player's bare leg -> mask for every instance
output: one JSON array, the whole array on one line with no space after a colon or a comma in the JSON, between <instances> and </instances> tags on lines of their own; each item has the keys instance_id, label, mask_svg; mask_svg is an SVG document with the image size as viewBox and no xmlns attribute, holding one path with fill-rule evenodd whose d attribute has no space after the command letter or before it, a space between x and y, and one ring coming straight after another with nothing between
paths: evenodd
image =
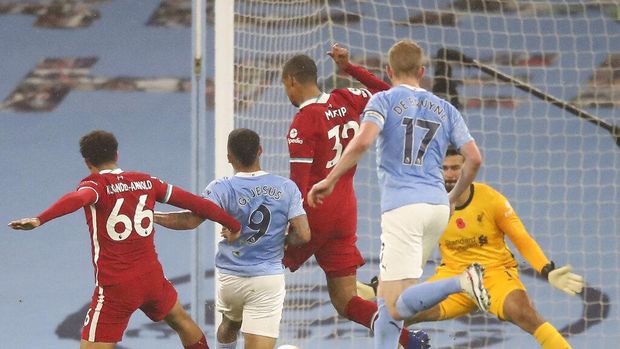
<instances>
[{"instance_id":1,"label":"player's bare leg","mask_svg":"<svg viewBox=\"0 0 620 349\"><path fill-rule=\"evenodd\" d=\"M204 334L197 324L193 320L177 300L177 301L164 320L172 329L176 331L180 338L182 344L185 348L198 349L208 348Z\"/></svg>"},{"instance_id":2,"label":"player's bare leg","mask_svg":"<svg viewBox=\"0 0 620 349\"><path fill-rule=\"evenodd\" d=\"M514 290L507 295L503 305L503 309L505 320L513 323L528 333L532 334L544 349L550 349L554 348L561 349L571 348L570 345L555 328L541 317L534 308L526 292L522 290Z\"/></svg>"},{"instance_id":3,"label":"player's bare leg","mask_svg":"<svg viewBox=\"0 0 620 349\"><path fill-rule=\"evenodd\" d=\"M245 349L274 349L277 339L275 338L246 333L244 335Z\"/></svg>"},{"instance_id":4,"label":"player's bare leg","mask_svg":"<svg viewBox=\"0 0 620 349\"><path fill-rule=\"evenodd\" d=\"M112 349L115 347L116 343L111 343L91 342L82 339L80 343L80 349Z\"/></svg>"},{"instance_id":5,"label":"player's bare leg","mask_svg":"<svg viewBox=\"0 0 620 349\"><path fill-rule=\"evenodd\" d=\"M347 306L353 297L357 296L356 279L356 275L349 275L351 276L335 277L327 276L327 285L330 298L332 304L340 316L350 318L346 311Z\"/></svg>"},{"instance_id":6,"label":"player's bare leg","mask_svg":"<svg viewBox=\"0 0 620 349\"><path fill-rule=\"evenodd\" d=\"M405 289L418 283L418 279L403 279L405 280L383 281L380 280L377 292L377 297L383 299L391 317L396 320L403 320L403 317L399 313L396 308L396 302Z\"/></svg>"},{"instance_id":7,"label":"player's bare leg","mask_svg":"<svg viewBox=\"0 0 620 349\"><path fill-rule=\"evenodd\" d=\"M539 315L533 307L530 300L525 291L521 290L514 290L507 295L503 307L504 319L513 323L528 333L533 334L536 329L546 321Z\"/></svg>"},{"instance_id":8,"label":"player's bare leg","mask_svg":"<svg viewBox=\"0 0 620 349\"><path fill-rule=\"evenodd\" d=\"M242 322L233 321L224 315L223 314L221 323L217 330L216 338L217 340L217 348L236 348L236 343L238 336L238 334L242 324Z\"/></svg>"}]
</instances>

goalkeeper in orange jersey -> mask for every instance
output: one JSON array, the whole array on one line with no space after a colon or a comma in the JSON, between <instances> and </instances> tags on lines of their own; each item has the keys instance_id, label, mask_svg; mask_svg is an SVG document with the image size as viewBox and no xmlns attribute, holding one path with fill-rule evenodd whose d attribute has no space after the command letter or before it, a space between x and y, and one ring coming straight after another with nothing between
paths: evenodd
<instances>
[{"instance_id":1,"label":"goalkeeper in orange jersey","mask_svg":"<svg viewBox=\"0 0 620 349\"><path fill-rule=\"evenodd\" d=\"M534 308L518 275L517 262L506 244L504 237L508 237L531 266L548 280L551 285L570 295L574 295L581 292L584 286L583 278L571 272L571 266L555 268L554 263L549 260L534 239L529 235L517 214L504 196L489 185L475 182L457 199L455 212L451 217L447 227L439 242L440 253L442 258L441 263L436 272L428 281L437 280L458 275L473 262L477 262L486 268L483 282L488 290L491 300L489 311L503 321L509 321L533 335L543 349L563 349L571 347L554 326L547 322L543 318ZM478 309L474 301L465 294L454 294L432 308L418 313L412 318L405 321L406 325L421 322L453 319L467 314ZM456 150L452 148L448 150L443 166L445 187L448 192L452 189L460 175L464 159ZM374 298L374 292L370 286L358 282L358 295L367 298Z\"/></svg>"}]
</instances>

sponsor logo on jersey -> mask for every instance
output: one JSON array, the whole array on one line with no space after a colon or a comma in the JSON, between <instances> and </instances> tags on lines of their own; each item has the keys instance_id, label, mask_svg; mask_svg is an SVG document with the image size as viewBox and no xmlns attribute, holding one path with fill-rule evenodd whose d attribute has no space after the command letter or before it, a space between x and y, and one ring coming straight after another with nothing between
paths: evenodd
<instances>
[{"instance_id":1,"label":"sponsor logo on jersey","mask_svg":"<svg viewBox=\"0 0 620 349\"><path fill-rule=\"evenodd\" d=\"M475 237L471 237L473 238L463 238L455 240L447 240L445 241L445 245L448 249L456 251L461 252L468 250L470 248L478 247L479 243Z\"/></svg>"},{"instance_id":2,"label":"sponsor logo on jersey","mask_svg":"<svg viewBox=\"0 0 620 349\"><path fill-rule=\"evenodd\" d=\"M289 133L288 144L303 144L303 140L297 138L298 134L298 131L294 128L292 129L291 129Z\"/></svg>"}]
</instances>

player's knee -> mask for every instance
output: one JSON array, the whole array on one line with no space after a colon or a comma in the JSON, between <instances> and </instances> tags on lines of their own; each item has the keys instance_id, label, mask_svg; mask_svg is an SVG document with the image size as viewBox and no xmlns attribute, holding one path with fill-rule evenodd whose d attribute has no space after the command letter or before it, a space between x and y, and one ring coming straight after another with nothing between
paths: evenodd
<instances>
[{"instance_id":1,"label":"player's knee","mask_svg":"<svg viewBox=\"0 0 620 349\"><path fill-rule=\"evenodd\" d=\"M189 315L182 308L180 309L173 308L173 309L164 320L171 328L177 332L182 329L186 326L194 322Z\"/></svg>"},{"instance_id":2,"label":"player's knee","mask_svg":"<svg viewBox=\"0 0 620 349\"><path fill-rule=\"evenodd\" d=\"M397 310L395 305L391 306L387 306L388 311L390 315L393 319L398 321L403 320L403 318L401 314Z\"/></svg>"},{"instance_id":3,"label":"player's knee","mask_svg":"<svg viewBox=\"0 0 620 349\"><path fill-rule=\"evenodd\" d=\"M231 333L237 333L240 329L242 325L242 322L233 321L225 316L222 316L222 321L220 325L220 329L224 332Z\"/></svg>"}]
</instances>

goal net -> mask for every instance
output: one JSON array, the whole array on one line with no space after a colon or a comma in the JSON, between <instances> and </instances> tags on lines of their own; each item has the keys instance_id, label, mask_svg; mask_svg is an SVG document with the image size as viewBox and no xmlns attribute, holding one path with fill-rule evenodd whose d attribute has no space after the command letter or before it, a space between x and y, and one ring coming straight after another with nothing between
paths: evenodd
<instances>
[{"instance_id":1,"label":"goal net","mask_svg":"<svg viewBox=\"0 0 620 349\"><path fill-rule=\"evenodd\" d=\"M388 48L398 39L409 38L419 42L428 55L426 89L432 89L434 53L444 47L458 50L553 95L577 105L611 123L620 123L620 4L615 0L549 0L236 0L234 10L235 126L256 129L263 139L262 167L273 173L288 176L287 128L296 112L280 84L282 64L293 55L302 52L316 59L323 89L357 85L336 70L326 52L335 41L350 49L354 61L387 79L382 70ZM573 347L614 348L620 339L620 314L616 306L620 294L619 233L620 227L620 150L606 131L470 67L453 64L453 70L465 118L484 155L485 162L478 178L502 192L511 202L529 231L556 265L571 264L589 283L582 297L568 297L536 276L513 247L520 266L522 279L539 313L569 338ZM311 258L297 273L287 273L287 296L278 344L294 344L304 349L372 347L369 330L337 316L330 303L322 271ZM488 315L478 313L456 320L416 325L430 334L434 348L500 348L537 347L533 338L510 323L503 323ZM380 228L375 156L372 152L363 159L355 176L359 211L359 247L368 263L357 273L360 280L368 280L377 273ZM433 273L437 254L425 268L425 278Z\"/></svg>"}]
</instances>

